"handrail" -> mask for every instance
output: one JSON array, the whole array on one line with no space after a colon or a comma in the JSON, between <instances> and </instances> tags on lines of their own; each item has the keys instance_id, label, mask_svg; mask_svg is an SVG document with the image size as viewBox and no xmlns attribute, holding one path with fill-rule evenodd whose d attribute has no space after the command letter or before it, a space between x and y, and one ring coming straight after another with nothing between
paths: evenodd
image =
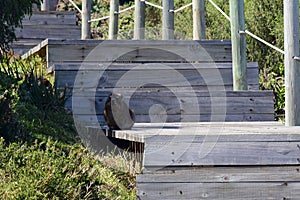
<instances>
[{"instance_id":1,"label":"handrail","mask_svg":"<svg viewBox=\"0 0 300 200\"><path fill-rule=\"evenodd\" d=\"M73 0L69 0L70 3L77 9L80 14L82 14L82 10L77 6Z\"/></svg>"},{"instance_id":2,"label":"handrail","mask_svg":"<svg viewBox=\"0 0 300 200\"><path fill-rule=\"evenodd\" d=\"M247 30L242 30L241 29L240 34L247 34L251 37L259 41L282 54L285 54L285 52L279 48L275 46L256 35ZM229 16L218 6L211 0L207 0L225 17L228 21L231 21Z\"/></svg>"},{"instance_id":3,"label":"handrail","mask_svg":"<svg viewBox=\"0 0 300 200\"><path fill-rule=\"evenodd\" d=\"M145 3L146 4L159 9L163 10L163 7L149 2L150 1L143 0Z\"/></svg>"},{"instance_id":4,"label":"handrail","mask_svg":"<svg viewBox=\"0 0 300 200\"><path fill-rule=\"evenodd\" d=\"M185 9L186 8L190 6L192 6L193 3L188 3L190 4L186 4L186 5L181 7L178 9L174 10L174 13L176 13L180 11Z\"/></svg>"}]
</instances>

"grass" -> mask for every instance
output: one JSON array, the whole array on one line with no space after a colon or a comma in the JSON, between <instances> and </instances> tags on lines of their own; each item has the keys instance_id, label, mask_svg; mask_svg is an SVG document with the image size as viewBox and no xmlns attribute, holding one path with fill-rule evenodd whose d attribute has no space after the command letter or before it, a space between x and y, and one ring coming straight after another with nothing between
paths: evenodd
<instances>
[{"instance_id":1,"label":"grass","mask_svg":"<svg viewBox=\"0 0 300 200\"><path fill-rule=\"evenodd\" d=\"M87 149L80 141L78 136L71 116L55 98L59 98L55 93L56 89L54 87L46 88L37 84L38 79L34 78L27 80L23 79L29 76L23 76L17 77L17 74L24 74L24 69L32 66L33 60L22 61L18 61L2 63L0 66L0 110L0 190L0 199L136 199L135 182L135 168L133 159L130 160L127 152L119 153L109 153L95 154ZM50 105L39 103L35 100L44 101L41 97L49 98L49 94L52 100ZM42 66L40 59L32 58L36 61L40 61L34 65ZM20 70L20 66L24 68L22 72L16 73L16 70ZM47 89L48 94L44 95Z\"/></svg>"}]
</instances>

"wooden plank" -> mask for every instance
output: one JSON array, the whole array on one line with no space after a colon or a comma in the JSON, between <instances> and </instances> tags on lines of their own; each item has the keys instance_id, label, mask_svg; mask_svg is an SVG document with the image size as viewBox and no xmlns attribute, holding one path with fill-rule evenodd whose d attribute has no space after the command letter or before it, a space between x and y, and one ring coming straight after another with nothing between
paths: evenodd
<instances>
[{"instance_id":1,"label":"wooden plank","mask_svg":"<svg viewBox=\"0 0 300 200\"><path fill-rule=\"evenodd\" d=\"M166 115L151 116L152 118L151 119L149 115L136 115L136 122L139 123L161 123L182 122L222 122L245 122L250 121L248 122L260 121L264 122L265 121L270 121L274 120L274 114L268 113L269 114L262 113L264 114L249 114L245 113L247 114L236 114L216 115L205 114L195 115L172 115L164 116ZM83 115L79 113L76 113L78 120L83 122L87 124L93 124L99 122L104 122L104 120L103 115L97 115L91 114L87 115Z\"/></svg>"},{"instance_id":2,"label":"wooden plank","mask_svg":"<svg viewBox=\"0 0 300 200\"><path fill-rule=\"evenodd\" d=\"M147 87L157 87L161 86L170 87L179 87L204 86L208 86L207 90L210 90L209 85L216 85L225 86L232 85L232 72L230 68L203 68L193 69L193 66L185 69L174 69L166 65L163 66L159 64L158 65L150 64L145 66L129 66L126 64L123 70L122 67L116 69L110 68L102 71L101 69L97 70L63 71L55 71L55 78L57 81L57 86L62 87L66 85L73 88L75 79L79 80L84 83L88 83L83 87L89 87L91 80L99 79L99 83L97 87L107 88L130 87L142 87L147 85ZM256 68L249 68L249 83L252 85L258 85L258 72Z\"/></svg>"},{"instance_id":3,"label":"wooden plank","mask_svg":"<svg viewBox=\"0 0 300 200\"><path fill-rule=\"evenodd\" d=\"M206 62L213 62L211 61L220 62L231 62L231 47L229 42L225 41L171 41L173 42L165 41L139 41L135 40L127 41L126 40L120 41L89 41L85 42L73 40L74 41L62 41L48 40L49 50L49 55L48 62L50 63L82 61L86 60L98 62L108 62L112 61L125 62L191 62L195 61ZM89 55L93 49L95 53L94 55ZM64 52L70 52L67 54Z\"/></svg>"},{"instance_id":4,"label":"wooden plank","mask_svg":"<svg viewBox=\"0 0 300 200\"><path fill-rule=\"evenodd\" d=\"M159 63L113 63L109 64L105 63L89 62L64 62L62 63L57 63L53 66L55 71L67 71L90 70L110 70L114 71L123 70L130 70L134 69L139 70L151 70L166 69L167 68L176 70L193 69L201 70L206 68L211 69L232 69L232 63L227 62L209 63L211 62L195 63L165 63L161 64ZM248 70L256 70L258 75L258 62L250 62L246 64Z\"/></svg>"},{"instance_id":5,"label":"wooden plank","mask_svg":"<svg viewBox=\"0 0 300 200\"><path fill-rule=\"evenodd\" d=\"M76 25L76 13L74 12L49 12L51 13L45 12L47 13L41 12L35 12L29 17L27 14L22 21L22 25L24 26L29 25L43 25L47 24L58 25Z\"/></svg>"},{"instance_id":6,"label":"wooden plank","mask_svg":"<svg viewBox=\"0 0 300 200\"><path fill-rule=\"evenodd\" d=\"M160 199L168 199L172 200L177 199L203 199L226 200L237 200L244 199L251 200L256 199L260 200L271 199L288 199L295 200L299 198L300 194L300 189L299 191L300 183L298 182L287 183L283 179L281 182L269 183L257 182L259 183L164 183L158 184L144 183L138 184L138 194L137 192L138 199L151 199L155 200Z\"/></svg>"},{"instance_id":7,"label":"wooden plank","mask_svg":"<svg viewBox=\"0 0 300 200\"><path fill-rule=\"evenodd\" d=\"M40 39L50 38L71 39L79 39L80 37L80 27L78 27L74 25L62 25L64 26L58 25L37 25L39 26L31 25L29 25L24 27L23 29L19 28L16 28L15 33L17 38L31 38L35 39L42 38Z\"/></svg>"},{"instance_id":8,"label":"wooden plank","mask_svg":"<svg viewBox=\"0 0 300 200\"><path fill-rule=\"evenodd\" d=\"M174 90L177 94L181 94L178 96L185 97L190 97L196 95L194 96L201 97L270 97L270 98L274 96L273 91L269 90L253 91L227 91L217 90L213 91L201 90L196 90L192 91L184 88L183 89L179 88L180 89ZM119 92L125 96L125 97L128 96L127 92L131 95L134 91L139 97L144 98L151 96L152 97L172 97L175 95L169 91L171 90L169 90L165 88L161 88L157 87L158 88L139 88L139 91L134 88L124 88L124 90L120 91L118 89L118 93ZM76 97L90 97L88 96L105 97L108 93L114 91L109 88L105 89L99 88L95 91L96 90L85 90L80 88L73 91L76 93Z\"/></svg>"},{"instance_id":9,"label":"wooden plank","mask_svg":"<svg viewBox=\"0 0 300 200\"><path fill-rule=\"evenodd\" d=\"M163 123L136 123L132 130L112 131L109 136L132 141L152 143L152 142L156 143L161 142L165 144L171 141L173 142L194 143L203 143L203 141L211 141L226 142L291 142L289 141L300 142L300 127L285 127L282 123L273 121L263 122L262 121L256 122L236 122L199 122L195 123L191 122Z\"/></svg>"},{"instance_id":10,"label":"wooden plank","mask_svg":"<svg viewBox=\"0 0 300 200\"><path fill-rule=\"evenodd\" d=\"M137 115L149 115L149 111L153 105L159 104L164 110L160 110L153 114L159 115L165 111L167 115L179 115L218 114L247 114L274 113L273 99L268 97L254 98L256 97L199 97L194 96L180 97L182 96L164 97L158 98L149 96L145 98L139 98L137 94L137 96L131 96L130 99L124 97L124 101L128 103L129 107L134 110ZM104 109L106 97L73 97L73 101L81 103L76 106L76 110L81 114L91 114L90 109L94 108L97 114L102 114ZM67 108L72 108L72 102L68 101L66 105Z\"/></svg>"},{"instance_id":11,"label":"wooden plank","mask_svg":"<svg viewBox=\"0 0 300 200\"><path fill-rule=\"evenodd\" d=\"M46 47L48 43L48 39L44 39L44 40L34 47L32 48L27 52L20 57L23 59L25 59L31 56L32 55L39 53L40 54L46 52L47 47ZM47 55L44 56L47 57L48 53Z\"/></svg>"},{"instance_id":12,"label":"wooden plank","mask_svg":"<svg viewBox=\"0 0 300 200\"><path fill-rule=\"evenodd\" d=\"M217 139L215 142L191 143L173 142L165 143L161 142L155 143L145 143L144 162L144 167L149 170L170 166L201 166L214 165L216 166L220 165L224 166L251 165L299 165L300 161L300 155L299 142L217 142ZM208 148L209 152L202 153L204 149L201 148Z\"/></svg>"},{"instance_id":13,"label":"wooden plank","mask_svg":"<svg viewBox=\"0 0 300 200\"><path fill-rule=\"evenodd\" d=\"M161 171L157 171L154 173L146 173L137 175L137 181L138 185L141 183L202 183L232 183L237 182L241 183L258 182L279 182L283 181L290 182L300 182L300 166L272 166L262 167L249 167L200 167L178 168L166 168Z\"/></svg>"}]
</instances>

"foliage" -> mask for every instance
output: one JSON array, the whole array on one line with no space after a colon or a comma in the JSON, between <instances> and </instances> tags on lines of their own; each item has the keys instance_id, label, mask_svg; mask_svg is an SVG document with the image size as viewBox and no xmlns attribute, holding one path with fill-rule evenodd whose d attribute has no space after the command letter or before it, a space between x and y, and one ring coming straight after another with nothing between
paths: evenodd
<instances>
[{"instance_id":1,"label":"foliage","mask_svg":"<svg viewBox=\"0 0 300 200\"><path fill-rule=\"evenodd\" d=\"M64 103L66 100L65 93L60 91L54 87L52 85L47 79L43 77L43 72L37 73L43 66L44 68L43 62L39 57L35 57L23 61L10 58L5 58L0 65L0 74L1 78L0 85L0 106L2 111L0 115L0 135L9 141L31 141L37 138L41 138L41 135L45 136L50 135L56 139L66 138L69 141L74 141L73 134L75 128L67 129L63 124L69 124L71 120L63 115L50 120L48 119L60 111L64 111ZM54 126L58 128L50 130L49 128ZM69 130L61 133L60 130ZM51 84L46 86L45 83ZM60 134L64 137L59 137Z\"/></svg>"},{"instance_id":2,"label":"foliage","mask_svg":"<svg viewBox=\"0 0 300 200\"><path fill-rule=\"evenodd\" d=\"M74 145L63 148L56 142L52 140L48 140L44 142L36 142L32 145L13 143L7 146L4 143L3 139L0 139L0 196L4 199L98 199L135 199L134 184L134 177L127 173L110 168L104 165L92 154L79 144Z\"/></svg>"},{"instance_id":3,"label":"foliage","mask_svg":"<svg viewBox=\"0 0 300 200\"><path fill-rule=\"evenodd\" d=\"M21 0L23 1L17 0L0 0L0 53L2 49L2 51L6 51L9 47L9 45L15 38L16 37L14 31L16 27L21 27L22 25L22 20L26 14L31 14L32 12L32 4L35 3L38 5L40 4L40 0Z\"/></svg>"},{"instance_id":4,"label":"foliage","mask_svg":"<svg viewBox=\"0 0 300 200\"><path fill-rule=\"evenodd\" d=\"M32 93L31 87L41 87L41 91L44 90L49 91L44 87L37 84L38 79L34 78L28 78L27 74L35 76L43 76L43 72L39 69L44 65L44 61L38 57L23 61L19 60L7 59L1 63L0 78L0 159L0 193L1 199L120 199L135 199L135 178L125 166L125 156L104 155L96 156L85 148L82 144L78 142L78 136L76 132L72 117L68 112L63 109L63 105L57 105L55 101L50 101L46 110L43 104L41 105L32 100L45 93ZM55 87L49 86L53 92ZM51 93L54 97L56 93Z\"/></svg>"}]
</instances>

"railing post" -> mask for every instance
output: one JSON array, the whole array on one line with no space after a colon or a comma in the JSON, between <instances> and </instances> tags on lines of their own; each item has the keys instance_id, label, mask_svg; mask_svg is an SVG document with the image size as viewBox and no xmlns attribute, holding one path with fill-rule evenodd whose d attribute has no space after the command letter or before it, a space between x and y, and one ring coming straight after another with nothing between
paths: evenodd
<instances>
[{"instance_id":1,"label":"railing post","mask_svg":"<svg viewBox=\"0 0 300 200\"><path fill-rule=\"evenodd\" d=\"M91 37L91 30L89 21L90 19L91 4L91 0L82 0L82 28L81 39L83 40L92 38Z\"/></svg>"},{"instance_id":2,"label":"railing post","mask_svg":"<svg viewBox=\"0 0 300 200\"><path fill-rule=\"evenodd\" d=\"M144 39L145 35L145 1L143 0L135 0L135 10L134 27L134 39L139 40Z\"/></svg>"},{"instance_id":3,"label":"railing post","mask_svg":"<svg viewBox=\"0 0 300 200\"><path fill-rule=\"evenodd\" d=\"M205 1L203 0L193 0L192 4L193 8L193 40L202 40L206 39L206 29L205 10Z\"/></svg>"},{"instance_id":4,"label":"railing post","mask_svg":"<svg viewBox=\"0 0 300 200\"><path fill-rule=\"evenodd\" d=\"M49 11L50 9L50 0L43 0L41 4L41 11Z\"/></svg>"},{"instance_id":5,"label":"railing post","mask_svg":"<svg viewBox=\"0 0 300 200\"><path fill-rule=\"evenodd\" d=\"M118 26L119 10L119 0L110 0L110 10L109 33L109 38L107 39L114 40L112 39L117 39L118 30Z\"/></svg>"},{"instance_id":6,"label":"railing post","mask_svg":"<svg viewBox=\"0 0 300 200\"><path fill-rule=\"evenodd\" d=\"M170 40L174 39L174 0L163 0L163 7L162 32L162 39L165 40Z\"/></svg>"},{"instance_id":7,"label":"railing post","mask_svg":"<svg viewBox=\"0 0 300 200\"><path fill-rule=\"evenodd\" d=\"M230 7L231 29L232 50L233 74L233 87L234 91L247 90L248 88L247 79L246 46L246 38L245 34L240 32L245 30L244 4L244 0L230 0Z\"/></svg>"},{"instance_id":8,"label":"railing post","mask_svg":"<svg viewBox=\"0 0 300 200\"><path fill-rule=\"evenodd\" d=\"M299 0L284 0L284 44L285 56L284 60L285 68L285 122L286 126L300 126L300 69L299 62L294 59L295 56L299 57Z\"/></svg>"}]
</instances>

